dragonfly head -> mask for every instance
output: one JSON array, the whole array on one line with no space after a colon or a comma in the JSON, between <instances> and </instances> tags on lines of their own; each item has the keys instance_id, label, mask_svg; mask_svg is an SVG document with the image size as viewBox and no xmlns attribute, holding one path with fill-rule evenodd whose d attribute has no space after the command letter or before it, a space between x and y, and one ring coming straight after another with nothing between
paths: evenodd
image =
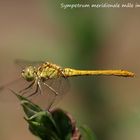
<instances>
[{"instance_id":1,"label":"dragonfly head","mask_svg":"<svg viewBox=\"0 0 140 140\"><path fill-rule=\"evenodd\" d=\"M36 76L36 68L32 66L30 66L26 68L22 71L22 77L28 81L30 82L31 81L35 80Z\"/></svg>"}]
</instances>

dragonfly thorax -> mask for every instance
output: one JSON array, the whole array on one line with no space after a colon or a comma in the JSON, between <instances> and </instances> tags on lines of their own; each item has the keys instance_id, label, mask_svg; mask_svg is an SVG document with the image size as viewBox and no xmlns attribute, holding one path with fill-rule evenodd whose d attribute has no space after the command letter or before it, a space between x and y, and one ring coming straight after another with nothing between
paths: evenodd
<instances>
[{"instance_id":1,"label":"dragonfly thorax","mask_svg":"<svg viewBox=\"0 0 140 140\"><path fill-rule=\"evenodd\" d=\"M22 71L22 77L26 80L30 82L31 81L35 80L36 76L36 68L32 66L30 66L26 68Z\"/></svg>"}]
</instances>

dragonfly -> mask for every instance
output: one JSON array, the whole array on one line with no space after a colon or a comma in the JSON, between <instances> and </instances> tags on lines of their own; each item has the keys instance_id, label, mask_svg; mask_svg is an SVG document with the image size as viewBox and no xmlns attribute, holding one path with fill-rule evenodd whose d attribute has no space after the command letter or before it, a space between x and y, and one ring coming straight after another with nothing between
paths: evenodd
<instances>
[{"instance_id":1,"label":"dragonfly","mask_svg":"<svg viewBox=\"0 0 140 140\"><path fill-rule=\"evenodd\" d=\"M80 76L96 76L100 75L111 76L130 77L134 77L134 73L126 70L81 70L69 68L62 68L61 66L48 62L44 62L37 66L30 66L26 67L22 70L21 75L24 80L29 83L28 86L27 86L19 91L19 93L23 96L25 96L30 97L35 95L44 93L43 88L41 87L45 86L48 89L53 93L54 93L55 97L50 106L52 105L56 98L56 97L66 93L67 91L65 87L68 84L62 84L64 83L68 83L68 79L69 77ZM33 92L29 92L29 91L31 88L35 90Z\"/></svg>"},{"instance_id":2,"label":"dragonfly","mask_svg":"<svg viewBox=\"0 0 140 140\"><path fill-rule=\"evenodd\" d=\"M134 77L134 73L129 71L123 70L80 70L68 68L63 68L55 64L48 62L46 62L41 65L37 67L31 66L26 67L28 68L23 69L21 74L24 79L28 82L31 82L28 86L20 91L22 94L23 95L27 92L25 91L34 86L36 87L35 91L31 94L30 93L29 97L34 95L39 92L42 93L41 83L42 83L50 89L56 96L59 95L59 92L58 92L46 83L47 80L54 79L62 78L67 79L69 77L78 76L93 75L91 76L100 75L109 75L127 77Z\"/></svg>"}]
</instances>

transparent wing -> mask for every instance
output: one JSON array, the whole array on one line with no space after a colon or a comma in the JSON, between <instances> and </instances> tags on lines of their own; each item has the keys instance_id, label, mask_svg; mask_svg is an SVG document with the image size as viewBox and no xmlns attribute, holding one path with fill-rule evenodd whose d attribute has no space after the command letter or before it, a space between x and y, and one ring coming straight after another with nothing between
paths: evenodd
<instances>
[{"instance_id":1,"label":"transparent wing","mask_svg":"<svg viewBox=\"0 0 140 140\"><path fill-rule=\"evenodd\" d=\"M14 63L22 69L28 66L32 65L33 66L37 66L45 62L43 61L34 61L21 59L16 59L15 58Z\"/></svg>"},{"instance_id":2,"label":"transparent wing","mask_svg":"<svg viewBox=\"0 0 140 140\"><path fill-rule=\"evenodd\" d=\"M0 91L0 102L7 102L11 103L12 102L16 102L18 101L14 94L8 89L10 89L21 95L24 93L25 93L24 96L43 107L44 107L47 109L54 107L62 98L68 91L70 87L69 80L66 78L63 77L59 78L46 80L43 84L43 82L40 82L41 89L41 93L40 90L37 90L37 84L32 84L34 85L30 87L26 90L22 90L24 91L20 93L21 90L26 88L33 83L29 82L28 82L22 78L19 79L12 82L6 86L1 86ZM57 96L56 94L57 92ZM33 94L34 93L36 94ZM33 96L30 96L31 95Z\"/></svg>"},{"instance_id":3,"label":"transparent wing","mask_svg":"<svg viewBox=\"0 0 140 140\"><path fill-rule=\"evenodd\" d=\"M33 101L37 102L38 103L42 106L46 108L47 109L54 107L62 98L69 90L70 86L69 81L67 78L61 77L62 78L50 79L46 80L43 84L43 82L40 83L41 85L42 94L40 95L38 90L38 93L31 97ZM57 95L55 94L58 93Z\"/></svg>"},{"instance_id":4,"label":"transparent wing","mask_svg":"<svg viewBox=\"0 0 140 140\"><path fill-rule=\"evenodd\" d=\"M51 101L49 106L53 107L54 106L62 99L62 96L63 98L65 94L68 93L70 87L69 80L66 78L63 77L55 79L51 79L47 81L46 80L46 84L48 84L50 86L56 91L57 95L52 91L50 90L52 89L48 90L52 92L50 93L48 94L53 94L54 99L51 100L53 101ZM48 92L44 93L45 94ZM46 86L45 88L47 88Z\"/></svg>"},{"instance_id":5,"label":"transparent wing","mask_svg":"<svg viewBox=\"0 0 140 140\"><path fill-rule=\"evenodd\" d=\"M22 88L28 86L26 85L30 84L21 77L17 79L10 82L8 81L7 83L0 85L0 102L6 102L7 104L7 102L11 103L12 102L16 102L17 100L13 93L10 91L10 89L18 93L18 91L22 89Z\"/></svg>"}]
</instances>

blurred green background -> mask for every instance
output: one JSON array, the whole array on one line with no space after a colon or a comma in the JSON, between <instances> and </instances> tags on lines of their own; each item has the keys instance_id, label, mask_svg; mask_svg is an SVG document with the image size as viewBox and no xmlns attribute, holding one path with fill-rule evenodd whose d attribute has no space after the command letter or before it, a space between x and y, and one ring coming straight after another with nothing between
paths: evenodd
<instances>
[{"instance_id":1,"label":"blurred green background","mask_svg":"<svg viewBox=\"0 0 140 140\"><path fill-rule=\"evenodd\" d=\"M43 1L31 0L19 0L21 1L14 0L10 1L0 1L0 82L2 85L17 78L20 74L13 61L18 58L27 60L38 61L43 60L52 62L65 67L70 67L80 69L124 69L132 71L136 73L136 78L107 77L103 76L95 77L80 77L70 78L71 88L69 92L57 106L71 113L76 120L78 124L86 124L93 130L96 135L98 140L136 140L140 139L140 116L139 71L140 67L139 63L140 41L140 26L139 9L113 9L109 8L95 9L86 9L82 8L70 10L72 9L63 10L60 5L62 2L67 3L78 2L75 0L52 0ZM26 123L23 118L23 112L18 103L5 102L1 101L0 104L0 140L13 140L18 139L23 140L27 139L34 140L38 139L28 132ZM83 3L91 3L94 1L85 1ZM42 99L39 104L46 101ZM7 98L10 98L7 91Z\"/></svg>"}]
</instances>

